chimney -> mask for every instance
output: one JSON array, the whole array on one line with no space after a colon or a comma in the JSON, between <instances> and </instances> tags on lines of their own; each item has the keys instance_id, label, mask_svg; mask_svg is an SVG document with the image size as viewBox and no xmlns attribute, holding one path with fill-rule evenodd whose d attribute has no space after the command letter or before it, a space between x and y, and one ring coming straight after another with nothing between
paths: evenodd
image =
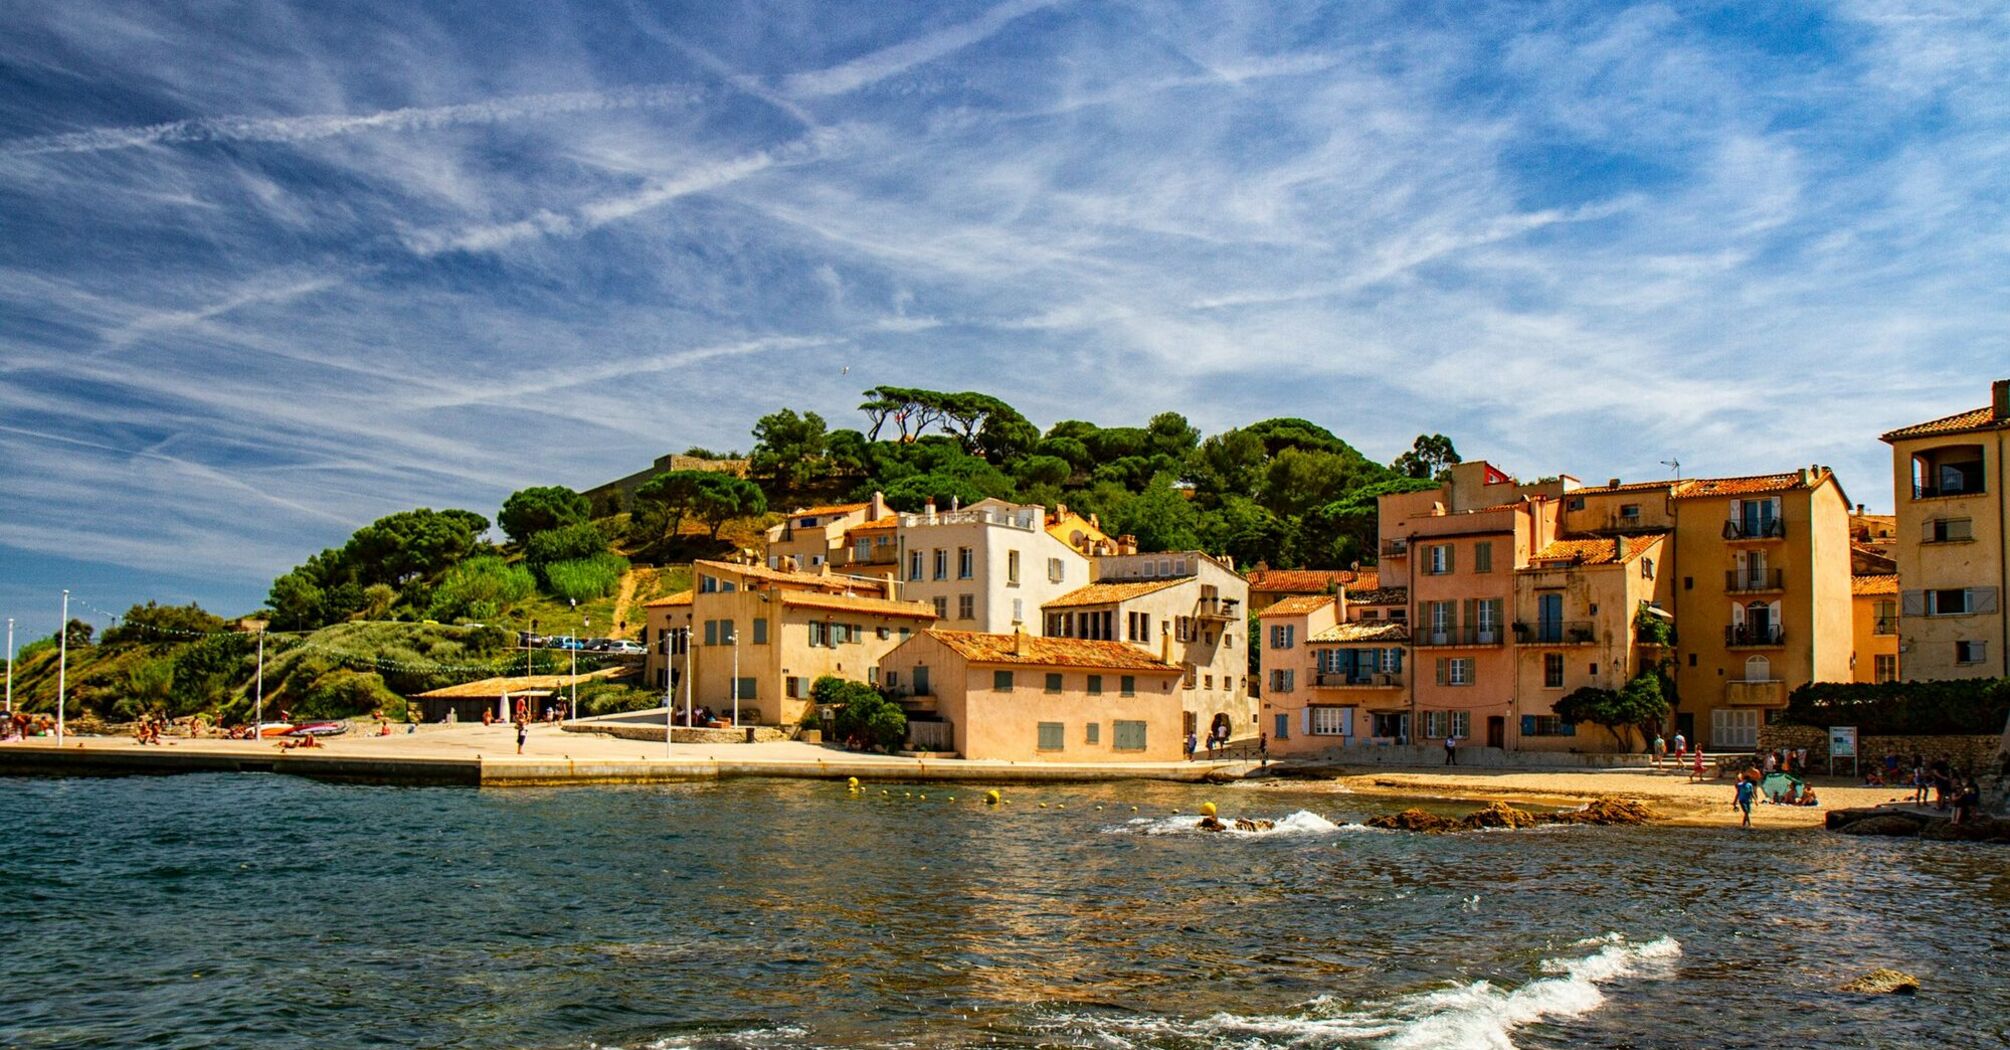
<instances>
[{"instance_id":1,"label":"chimney","mask_svg":"<svg viewBox=\"0 0 2010 1050\"><path fill-rule=\"evenodd\" d=\"M1808 468L1802 468L1799 472L1799 480L1801 485L1805 486L1813 484L1815 473L1815 468L1810 467Z\"/></svg>"},{"instance_id":2,"label":"chimney","mask_svg":"<svg viewBox=\"0 0 2010 1050\"><path fill-rule=\"evenodd\" d=\"M1234 555L1227 553L1223 553L1220 559L1226 568L1231 572L1235 572L1235 564Z\"/></svg>"},{"instance_id":3,"label":"chimney","mask_svg":"<svg viewBox=\"0 0 2010 1050\"><path fill-rule=\"evenodd\" d=\"M1627 543L1625 538L1621 536L1613 536L1614 550L1614 560L1617 562L1624 562L1627 552Z\"/></svg>"},{"instance_id":4,"label":"chimney","mask_svg":"<svg viewBox=\"0 0 2010 1050\"><path fill-rule=\"evenodd\" d=\"M886 503L882 492L876 490L870 498L867 520L872 521L888 516L891 512Z\"/></svg>"},{"instance_id":5,"label":"chimney","mask_svg":"<svg viewBox=\"0 0 2010 1050\"><path fill-rule=\"evenodd\" d=\"M960 496L954 495L952 497L952 503L951 512L954 513L960 510Z\"/></svg>"},{"instance_id":6,"label":"chimney","mask_svg":"<svg viewBox=\"0 0 2010 1050\"><path fill-rule=\"evenodd\" d=\"M1174 664L1173 639L1171 634L1166 632L1161 632L1161 662L1168 664Z\"/></svg>"},{"instance_id":7,"label":"chimney","mask_svg":"<svg viewBox=\"0 0 2010 1050\"><path fill-rule=\"evenodd\" d=\"M1138 543L1135 536L1127 534L1119 537L1121 552L1126 555L1135 555L1139 553Z\"/></svg>"},{"instance_id":8,"label":"chimney","mask_svg":"<svg viewBox=\"0 0 2010 1050\"><path fill-rule=\"evenodd\" d=\"M1611 477L1608 482L1608 488L1617 489L1621 484L1621 478L1617 477Z\"/></svg>"},{"instance_id":9,"label":"chimney","mask_svg":"<svg viewBox=\"0 0 2010 1050\"><path fill-rule=\"evenodd\" d=\"M1025 659L1031 655L1029 640L1023 624L1015 625L1013 643L1013 655Z\"/></svg>"},{"instance_id":10,"label":"chimney","mask_svg":"<svg viewBox=\"0 0 2010 1050\"><path fill-rule=\"evenodd\" d=\"M1099 530L1100 530L1100 526L1099 515L1092 512L1088 519L1091 526Z\"/></svg>"},{"instance_id":11,"label":"chimney","mask_svg":"<svg viewBox=\"0 0 2010 1050\"><path fill-rule=\"evenodd\" d=\"M1996 380L1992 385L1992 419L1998 421L2010 419L2010 379Z\"/></svg>"},{"instance_id":12,"label":"chimney","mask_svg":"<svg viewBox=\"0 0 2010 1050\"><path fill-rule=\"evenodd\" d=\"M1856 515L1860 517L1865 516L1865 504L1859 502L1856 506L1855 511Z\"/></svg>"},{"instance_id":13,"label":"chimney","mask_svg":"<svg viewBox=\"0 0 2010 1050\"><path fill-rule=\"evenodd\" d=\"M937 515L937 510L934 500L931 496L925 504L924 513L924 520L926 524L932 525L936 523Z\"/></svg>"},{"instance_id":14,"label":"chimney","mask_svg":"<svg viewBox=\"0 0 2010 1050\"><path fill-rule=\"evenodd\" d=\"M1065 519L1068 513L1068 509L1066 503L1057 503L1054 510L1056 520Z\"/></svg>"}]
</instances>

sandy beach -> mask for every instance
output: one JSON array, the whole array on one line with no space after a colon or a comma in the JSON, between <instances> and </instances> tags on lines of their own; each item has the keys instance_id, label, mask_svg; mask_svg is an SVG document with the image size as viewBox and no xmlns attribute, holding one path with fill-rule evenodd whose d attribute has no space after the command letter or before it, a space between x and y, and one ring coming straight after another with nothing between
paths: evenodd
<instances>
[{"instance_id":1,"label":"sandy beach","mask_svg":"<svg viewBox=\"0 0 2010 1050\"><path fill-rule=\"evenodd\" d=\"M1739 826L1742 818L1733 805L1733 781L1727 779L1691 784L1686 774L1648 770L1572 771L1476 770L1464 771L1383 771L1342 775L1330 782L1333 790L1361 794L1434 797L1478 802L1499 801L1530 805L1571 805L1607 795L1642 800L1663 817L1663 823L1678 826ZM1753 825L1758 828L1789 829L1821 826L1830 809L1872 806L1909 797L1902 789L1858 786L1849 778L1810 778L1821 805L1808 807L1759 804L1753 810ZM1307 781L1280 781L1279 787L1305 788Z\"/></svg>"}]
</instances>

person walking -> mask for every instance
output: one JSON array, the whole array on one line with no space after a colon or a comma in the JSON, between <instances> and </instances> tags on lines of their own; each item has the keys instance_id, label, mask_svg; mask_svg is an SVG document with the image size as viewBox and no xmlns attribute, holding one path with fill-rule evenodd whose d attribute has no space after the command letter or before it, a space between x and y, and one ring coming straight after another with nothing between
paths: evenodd
<instances>
[{"instance_id":1,"label":"person walking","mask_svg":"<svg viewBox=\"0 0 2010 1050\"><path fill-rule=\"evenodd\" d=\"M1741 776L1736 786L1734 806L1743 812L1742 827L1750 828L1752 823L1751 816L1757 788L1756 782L1749 778Z\"/></svg>"},{"instance_id":2,"label":"person walking","mask_svg":"<svg viewBox=\"0 0 2010 1050\"><path fill-rule=\"evenodd\" d=\"M1678 731L1673 739L1674 753L1679 765L1686 753L1687 746L1685 737L1682 733Z\"/></svg>"},{"instance_id":3,"label":"person walking","mask_svg":"<svg viewBox=\"0 0 2010 1050\"><path fill-rule=\"evenodd\" d=\"M1444 739L1444 744L1446 760L1445 765L1456 765L1456 757L1457 747L1456 738L1448 734Z\"/></svg>"},{"instance_id":4,"label":"person walking","mask_svg":"<svg viewBox=\"0 0 2010 1050\"><path fill-rule=\"evenodd\" d=\"M516 740L517 754L521 756L527 737L527 722L519 719L516 723Z\"/></svg>"},{"instance_id":5,"label":"person walking","mask_svg":"<svg viewBox=\"0 0 2010 1050\"><path fill-rule=\"evenodd\" d=\"M1662 765L1667 753L1667 742L1658 731L1652 741L1652 749L1654 765L1657 769Z\"/></svg>"},{"instance_id":6,"label":"person walking","mask_svg":"<svg viewBox=\"0 0 2010 1050\"><path fill-rule=\"evenodd\" d=\"M1184 750L1185 756L1188 761L1193 761L1197 746L1197 738L1195 732L1189 731L1185 738L1184 745Z\"/></svg>"},{"instance_id":7,"label":"person walking","mask_svg":"<svg viewBox=\"0 0 2010 1050\"><path fill-rule=\"evenodd\" d=\"M1259 750L1260 764L1267 767L1268 753L1268 739L1267 732L1260 732L1258 746Z\"/></svg>"}]
</instances>

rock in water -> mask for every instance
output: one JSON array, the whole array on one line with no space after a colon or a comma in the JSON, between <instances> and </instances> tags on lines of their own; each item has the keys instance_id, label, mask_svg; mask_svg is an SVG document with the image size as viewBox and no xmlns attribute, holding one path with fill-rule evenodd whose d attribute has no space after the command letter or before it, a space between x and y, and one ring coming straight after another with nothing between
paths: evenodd
<instances>
[{"instance_id":1,"label":"rock in water","mask_svg":"<svg viewBox=\"0 0 2010 1050\"><path fill-rule=\"evenodd\" d=\"M1915 994L1919 987L1919 980L1911 974L1887 968L1877 968L1842 985L1840 991L1864 994Z\"/></svg>"},{"instance_id":2,"label":"rock in water","mask_svg":"<svg viewBox=\"0 0 2010 1050\"><path fill-rule=\"evenodd\" d=\"M1528 812L1516 809L1503 802L1496 801L1462 819L1461 824L1468 829L1497 828L1515 829L1533 826L1538 823L1535 817Z\"/></svg>"},{"instance_id":3,"label":"rock in water","mask_svg":"<svg viewBox=\"0 0 2010 1050\"><path fill-rule=\"evenodd\" d=\"M1432 814L1416 808L1410 808L1396 814L1373 817L1365 822L1368 827L1428 833L1432 834L1463 830L1464 826L1458 821Z\"/></svg>"},{"instance_id":4,"label":"rock in water","mask_svg":"<svg viewBox=\"0 0 2010 1050\"><path fill-rule=\"evenodd\" d=\"M1643 825L1659 819L1659 815L1636 800L1611 797L1602 797L1575 811L1543 814L1535 818L1537 823L1587 824L1597 825Z\"/></svg>"},{"instance_id":5,"label":"rock in water","mask_svg":"<svg viewBox=\"0 0 2010 1050\"><path fill-rule=\"evenodd\" d=\"M1857 836L1912 837L1920 834L1922 823L1914 818L1893 814L1887 814L1859 819L1835 829L1841 834Z\"/></svg>"},{"instance_id":6,"label":"rock in water","mask_svg":"<svg viewBox=\"0 0 2010 1050\"><path fill-rule=\"evenodd\" d=\"M1215 817L1210 815L1202 818L1197 825L1199 830L1217 832L1226 830L1226 825Z\"/></svg>"},{"instance_id":7,"label":"rock in water","mask_svg":"<svg viewBox=\"0 0 2010 1050\"><path fill-rule=\"evenodd\" d=\"M2010 820L1976 816L1957 824L1950 820L1932 820L1921 828L1920 838L1931 840L2010 843Z\"/></svg>"},{"instance_id":8,"label":"rock in water","mask_svg":"<svg viewBox=\"0 0 2010 1050\"><path fill-rule=\"evenodd\" d=\"M1276 823L1267 819L1236 818L1233 823L1235 829L1243 832L1266 831L1274 829Z\"/></svg>"}]
</instances>

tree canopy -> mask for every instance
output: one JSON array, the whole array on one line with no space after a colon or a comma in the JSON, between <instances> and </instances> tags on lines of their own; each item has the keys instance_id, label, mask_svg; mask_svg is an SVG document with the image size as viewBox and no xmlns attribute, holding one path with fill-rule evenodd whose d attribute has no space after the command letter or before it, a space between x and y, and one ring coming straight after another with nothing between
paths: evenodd
<instances>
[{"instance_id":1,"label":"tree canopy","mask_svg":"<svg viewBox=\"0 0 2010 1050\"><path fill-rule=\"evenodd\" d=\"M1589 687L1578 688L1556 701L1552 708L1557 718L1571 725L1588 722L1602 726L1611 732L1619 749L1623 751L1631 749L1625 732L1667 718L1671 708L1662 674L1656 670L1645 670L1617 690Z\"/></svg>"},{"instance_id":2,"label":"tree canopy","mask_svg":"<svg viewBox=\"0 0 2010 1050\"><path fill-rule=\"evenodd\" d=\"M503 505L497 519L498 524L513 543L524 544L536 533L588 521L591 515L588 500L582 495L565 486L543 486L523 489L512 494Z\"/></svg>"}]
</instances>

